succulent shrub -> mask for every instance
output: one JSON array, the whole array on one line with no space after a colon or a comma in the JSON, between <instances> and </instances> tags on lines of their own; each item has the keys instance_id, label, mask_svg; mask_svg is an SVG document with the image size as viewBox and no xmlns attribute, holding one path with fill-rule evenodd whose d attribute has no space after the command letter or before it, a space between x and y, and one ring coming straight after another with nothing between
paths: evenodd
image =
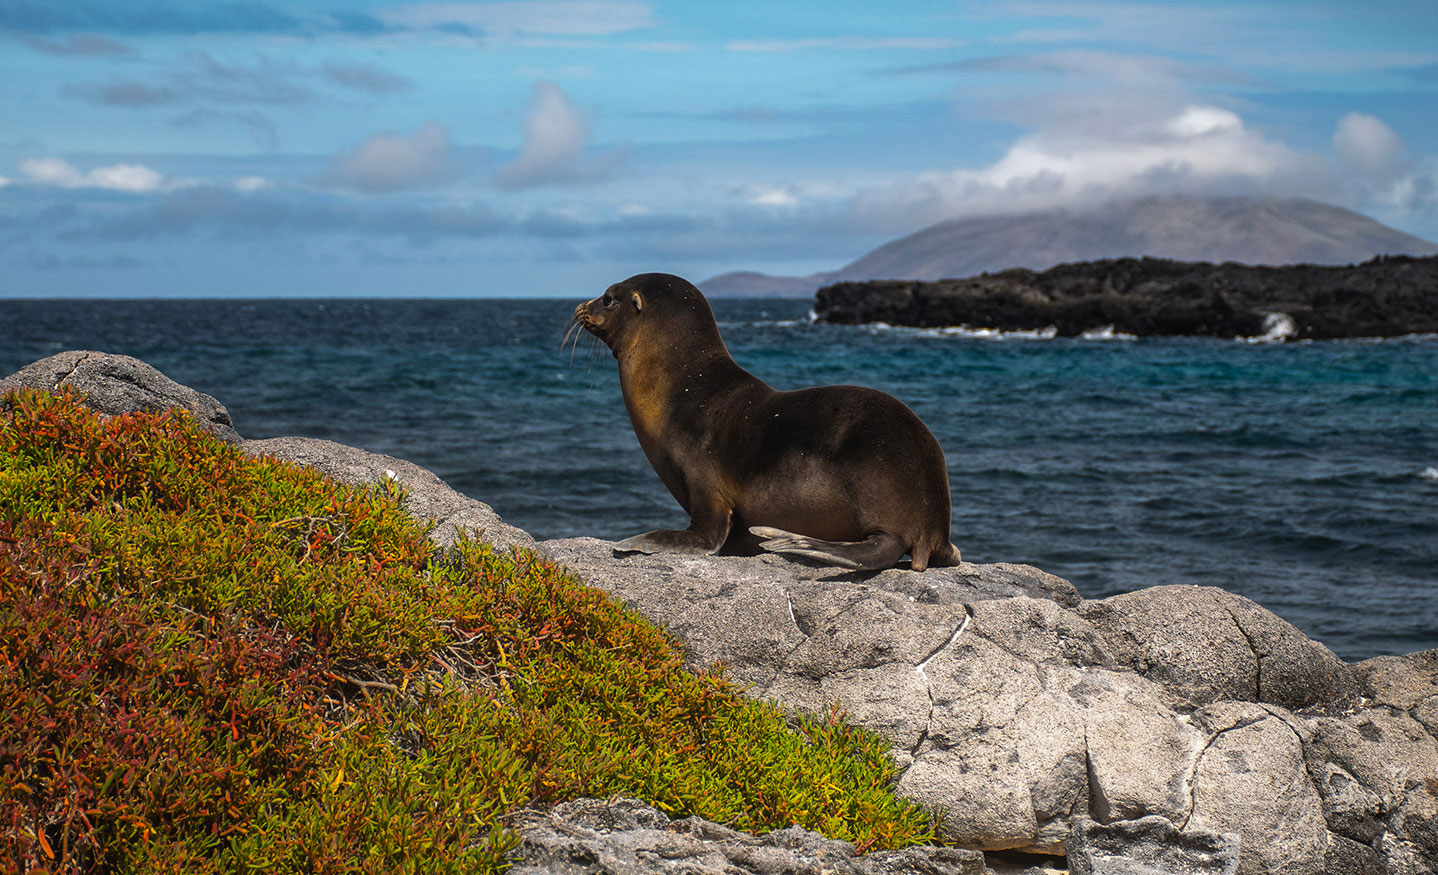
<instances>
[{"instance_id":1,"label":"succulent shrub","mask_svg":"<svg viewBox=\"0 0 1438 875\"><path fill-rule=\"evenodd\" d=\"M501 870L518 838L504 827L511 811L580 796L638 795L675 816L694 814L754 832L800 824L867 850L931 841L931 816L894 796L885 743L831 715L788 717L773 705L744 699L720 672L689 673L672 638L539 554L466 538L440 552L404 511L395 485L341 486L302 466L251 456L212 437L180 411L101 417L72 395L21 390L0 400L0 715L0 871L109 872L460 872Z\"/></svg>"}]
</instances>

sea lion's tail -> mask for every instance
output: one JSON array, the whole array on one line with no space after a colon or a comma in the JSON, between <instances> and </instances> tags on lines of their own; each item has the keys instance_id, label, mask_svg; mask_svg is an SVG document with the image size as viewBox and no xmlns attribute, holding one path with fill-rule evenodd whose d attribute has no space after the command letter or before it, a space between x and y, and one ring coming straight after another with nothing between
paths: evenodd
<instances>
[{"instance_id":1,"label":"sea lion's tail","mask_svg":"<svg viewBox=\"0 0 1438 875\"><path fill-rule=\"evenodd\" d=\"M876 570L892 567L908 550L908 545L895 533L879 531L862 541L850 542L825 541L765 526L752 526L748 531L764 540L758 545L766 551L807 557L838 566L859 570Z\"/></svg>"}]
</instances>

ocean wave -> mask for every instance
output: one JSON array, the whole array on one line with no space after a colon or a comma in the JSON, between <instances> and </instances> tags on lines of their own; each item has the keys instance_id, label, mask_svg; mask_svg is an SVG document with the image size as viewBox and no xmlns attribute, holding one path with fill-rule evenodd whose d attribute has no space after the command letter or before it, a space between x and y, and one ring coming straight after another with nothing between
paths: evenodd
<instances>
[{"instance_id":1,"label":"ocean wave","mask_svg":"<svg viewBox=\"0 0 1438 875\"><path fill-rule=\"evenodd\" d=\"M1292 338L1297 332L1296 323L1290 315L1282 312L1266 314L1263 323L1264 334L1258 336L1248 337L1238 337L1234 340L1250 344L1269 343L1282 343Z\"/></svg>"},{"instance_id":2,"label":"ocean wave","mask_svg":"<svg viewBox=\"0 0 1438 875\"><path fill-rule=\"evenodd\" d=\"M1056 338L1058 334L1057 326L1049 326L1043 329L1006 331L988 328L972 328L967 326L919 327L898 325L882 322L874 322L862 326L871 333L879 333L890 332L919 337L979 339L999 341L1004 340L1047 340Z\"/></svg>"},{"instance_id":3,"label":"ocean wave","mask_svg":"<svg viewBox=\"0 0 1438 875\"><path fill-rule=\"evenodd\" d=\"M1363 344L1381 344L1395 342L1431 342L1438 341L1438 333L1411 333L1407 334L1385 337L1366 337L1338 338L1327 342Z\"/></svg>"},{"instance_id":4,"label":"ocean wave","mask_svg":"<svg viewBox=\"0 0 1438 875\"><path fill-rule=\"evenodd\" d=\"M726 321L716 320L716 325L722 329L727 328L785 328L805 326L809 325L811 320L793 319L785 319L783 320Z\"/></svg>"},{"instance_id":5,"label":"ocean wave","mask_svg":"<svg viewBox=\"0 0 1438 875\"><path fill-rule=\"evenodd\" d=\"M1422 479L1432 481L1438 481L1438 467L1430 466L1419 472L1417 476Z\"/></svg>"},{"instance_id":6,"label":"ocean wave","mask_svg":"<svg viewBox=\"0 0 1438 875\"><path fill-rule=\"evenodd\" d=\"M1079 336L1085 340L1110 340L1131 341L1139 339L1137 335L1124 332L1117 332L1112 324L1098 328L1086 330Z\"/></svg>"}]
</instances>

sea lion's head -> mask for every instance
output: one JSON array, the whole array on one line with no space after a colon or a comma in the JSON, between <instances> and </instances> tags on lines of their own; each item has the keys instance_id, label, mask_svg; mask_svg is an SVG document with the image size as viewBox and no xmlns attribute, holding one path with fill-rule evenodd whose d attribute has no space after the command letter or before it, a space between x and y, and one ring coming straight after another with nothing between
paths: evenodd
<instances>
[{"instance_id":1,"label":"sea lion's head","mask_svg":"<svg viewBox=\"0 0 1438 875\"><path fill-rule=\"evenodd\" d=\"M573 313L573 321L604 342L618 358L633 342L646 342L646 337L664 341L691 334L696 329L717 335L712 312L700 291L686 280L670 274L648 273L634 276L608 287L602 295L579 305Z\"/></svg>"}]
</instances>

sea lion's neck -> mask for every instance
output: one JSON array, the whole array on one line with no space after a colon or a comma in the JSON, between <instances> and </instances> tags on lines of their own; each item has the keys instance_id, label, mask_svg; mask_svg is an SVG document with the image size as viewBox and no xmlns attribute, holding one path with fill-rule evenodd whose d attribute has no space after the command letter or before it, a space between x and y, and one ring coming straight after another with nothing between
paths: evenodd
<instances>
[{"instance_id":1,"label":"sea lion's neck","mask_svg":"<svg viewBox=\"0 0 1438 875\"><path fill-rule=\"evenodd\" d=\"M709 401L717 395L740 391L763 393L772 391L767 385L741 368L732 358L715 330L710 337L697 336L693 333L677 332L672 336L646 338L645 342L632 344L618 359L622 394L633 425L641 443L645 444L674 427L674 423L688 424L690 428L700 424Z\"/></svg>"}]
</instances>

